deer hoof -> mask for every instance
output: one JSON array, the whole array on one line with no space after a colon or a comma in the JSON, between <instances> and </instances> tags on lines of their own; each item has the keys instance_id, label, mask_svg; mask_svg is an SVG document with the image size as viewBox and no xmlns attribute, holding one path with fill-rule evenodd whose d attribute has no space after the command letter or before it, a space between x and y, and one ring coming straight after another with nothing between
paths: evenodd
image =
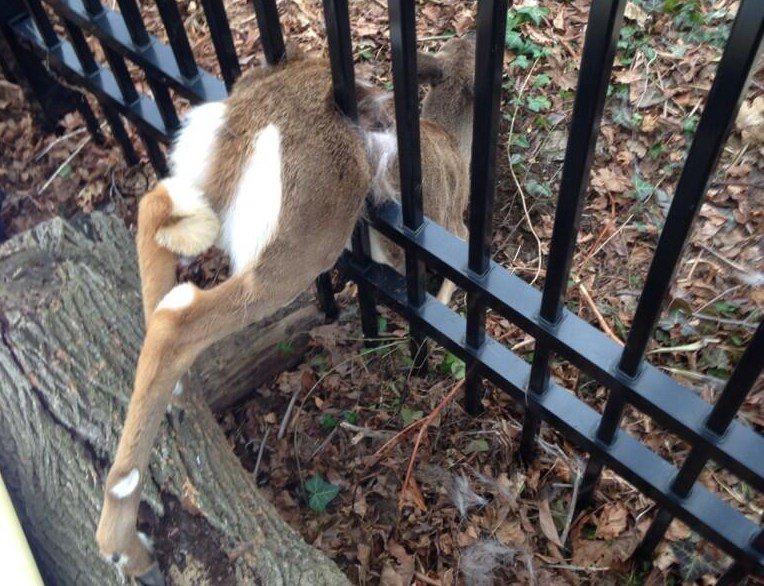
<instances>
[{"instance_id":1,"label":"deer hoof","mask_svg":"<svg viewBox=\"0 0 764 586\"><path fill-rule=\"evenodd\" d=\"M167 586L163 574L159 568L158 564L154 564L149 571L139 576L135 576L137 581L144 586Z\"/></svg>"}]
</instances>

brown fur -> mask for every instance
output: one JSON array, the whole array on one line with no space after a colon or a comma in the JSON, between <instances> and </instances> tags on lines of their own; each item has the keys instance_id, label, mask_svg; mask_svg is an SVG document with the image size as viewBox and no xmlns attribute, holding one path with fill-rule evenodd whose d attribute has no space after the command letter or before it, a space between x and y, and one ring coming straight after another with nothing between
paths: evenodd
<instances>
[{"instance_id":1,"label":"brown fur","mask_svg":"<svg viewBox=\"0 0 764 586\"><path fill-rule=\"evenodd\" d=\"M469 233L463 219L469 200L469 164L472 138L474 67L475 42L467 37L449 40L437 54L419 53L417 57L418 79L431 86L423 103L420 129L423 209L426 216L449 230L465 241ZM375 131L392 125L394 117L391 100L382 98L381 92L364 86L359 86L361 125ZM404 265L403 250L381 235L372 233L372 237L378 237L391 264L402 272ZM399 179L399 168L396 160L390 167L386 179L393 191L400 194ZM456 286L446 279L438 295L438 300L448 304Z\"/></svg>"},{"instance_id":2,"label":"brown fur","mask_svg":"<svg viewBox=\"0 0 764 586\"><path fill-rule=\"evenodd\" d=\"M370 186L370 168L358 130L338 113L333 101L331 79L327 62L299 58L282 66L247 74L236 84L229 98L225 126L215 139L215 153L205 189L206 198L219 216L228 209L258 132L273 123L280 130L282 170L282 204L277 229L257 261L212 290L193 289L193 301L184 308L155 308L175 283L175 255L157 243L157 231L175 221L171 216L172 203L162 184L146 195L140 205L137 243L147 325L147 332L137 367L133 393L112 469L107 477L104 504L96 537L101 552L108 557L116 554L130 557L123 569L130 576L144 575L152 569L153 558L138 538L135 527L141 488L120 500L110 490L133 469L138 469L143 482L152 447L174 387L200 353L212 343L281 308L309 286L317 275L334 263L350 236Z\"/></svg>"}]
</instances>

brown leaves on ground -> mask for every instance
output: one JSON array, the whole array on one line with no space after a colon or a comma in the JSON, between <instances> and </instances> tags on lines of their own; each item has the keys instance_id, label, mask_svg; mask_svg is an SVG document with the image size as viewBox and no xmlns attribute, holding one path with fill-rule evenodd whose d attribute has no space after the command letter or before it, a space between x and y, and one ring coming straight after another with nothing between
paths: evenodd
<instances>
[{"instance_id":1,"label":"brown leaves on ground","mask_svg":"<svg viewBox=\"0 0 764 586\"><path fill-rule=\"evenodd\" d=\"M432 356L428 376L412 376L405 356L404 325L389 317L391 339L372 352L362 350L358 328L330 325L313 331L314 349L303 365L256 392L254 400L220 416L234 449L250 471L269 428L257 480L288 522L307 539L333 557L356 583L461 585L467 577L460 564L467 551L492 566L481 578L503 584L555 584L624 583L634 570L627 560L654 513L653 503L607 470L599 486L596 508L567 523L579 454L554 431L543 432L547 448L527 470L518 466L515 458L521 415L507 395L490 394L483 417L471 419L454 402L426 432L410 483L402 487L415 433L370 463L378 449L405 426L403 412L429 414L453 385L439 369L445 358L440 349ZM624 339L721 52L719 41L739 3L732 0L698 3L703 23L692 30L664 11L649 10L646 3L629 3L597 146L574 261L567 307L596 325L604 318L616 337ZM649 359L712 403L735 364L764 309L764 159L763 154L764 74L756 72L687 247ZM515 1L514 10L541 8L540 25L524 21L516 31L525 45L506 51L502 113L520 102L510 145L507 119L500 131L493 258L530 281L538 263L534 229L546 261L590 0ZM0 78L0 189L6 193L0 217L12 234L51 216L107 209L133 223L137 200L155 179L147 164L127 170L107 128L105 145L88 139L78 114L64 117L57 137L41 132L17 86ZM385 1L349 3L357 75L381 85L391 82L388 18ZM644 584L658 584L670 579L709 581L724 563L717 551L681 526L672 525ZM476 2L439 1L417 3L417 32L423 50L436 49L452 33L462 34L474 28ZM322 8L318 0L280 0L278 6L286 37L309 53L326 54ZM634 409L627 409L623 428L677 466L687 456L689 446ZM224 0L243 70L256 65L263 53L250 1ZM760 516L764 503L747 485L711 462L700 477L706 486L751 518ZM196 56L203 67L217 74L219 68L199 1L178 3ZM553 377L594 408L601 410L608 393L563 360L552 364ZM534 340L505 318L490 313L486 331L530 361ZM211 251L182 269L181 276L201 283L214 283L226 277L227 260ZM316 514L307 506L304 482L317 473L341 490L326 512ZM762 385L748 396L740 416L760 431L764 426ZM140 0L148 29L166 39L154 0ZM289 400L298 396L287 436L276 438ZM520 196L508 170L514 164L531 222L527 225ZM192 512L197 496L190 484L182 505ZM542 54L529 77L534 53L519 54L533 44ZM144 75L134 72L139 90L148 91Z\"/></svg>"}]
</instances>

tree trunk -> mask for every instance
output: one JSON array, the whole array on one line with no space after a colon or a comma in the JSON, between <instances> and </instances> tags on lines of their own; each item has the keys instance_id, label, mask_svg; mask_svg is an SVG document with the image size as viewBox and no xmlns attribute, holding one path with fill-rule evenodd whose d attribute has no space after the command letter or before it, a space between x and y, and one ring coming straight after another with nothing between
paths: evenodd
<instances>
[{"instance_id":1,"label":"tree trunk","mask_svg":"<svg viewBox=\"0 0 764 586\"><path fill-rule=\"evenodd\" d=\"M0 246L0 468L44 576L50 584L102 585L120 583L115 570L100 558L94 540L105 476L115 451L127 404L144 329L132 237L118 219L96 214L76 225L55 219ZM217 405L230 402L252 387L252 375L287 362L272 349L253 358L253 348L271 346L289 331L304 331L321 319L305 296L281 313L282 320L271 320L218 345L192 372L183 406L169 414L156 445L145 484L141 522L153 537L161 567L172 584L237 584L294 585L348 584L332 561L306 543L282 521L233 454L200 391L210 391Z\"/></svg>"}]
</instances>

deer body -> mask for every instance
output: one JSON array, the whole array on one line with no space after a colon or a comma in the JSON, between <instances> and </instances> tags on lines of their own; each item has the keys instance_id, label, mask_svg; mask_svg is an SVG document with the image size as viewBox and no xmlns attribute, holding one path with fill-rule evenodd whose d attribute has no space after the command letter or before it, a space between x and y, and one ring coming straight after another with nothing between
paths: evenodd
<instances>
[{"instance_id":1,"label":"deer body","mask_svg":"<svg viewBox=\"0 0 764 586\"><path fill-rule=\"evenodd\" d=\"M419 53L417 57L419 80L431 86L423 103L420 125L420 138L422 165L422 193L424 214L462 239L467 240L468 230L463 220L469 201L469 165L472 139L474 67L474 42L466 37L448 41L437 54ZM381 201L390 197L400 200L399 168L393 127L385 130L369 133L373 140L370 150L381 152L375 158L381 162L373 181L374 196ZM387 264L402 272L404 268L403 250L372 228L370 232L371 256L377 262ZM393 116L381 110L379 94L364 88L367 93L365 115L369 126L384 126ZM447 306L456 288L455 284L445 279L437 296L438 300Z\"/></svg>"},{"instance_id":2,"label":"deer body","mask_svg":"<svg viewBox=\"0 0 764 586\"><path fill-rule=\"evenodd\" d=\"M144 196L139 205L137 243L146 332L137 367L133 392L114 461L106 481L104 502L96 537L101 553L128 575L150 585L164 584L147 538L136 530L138 505L152 447L172 395L197 356L211 344L280 309L309 287L318 274L332 266L349 240L372 185L378 199L396 196L380 186L398 184L397 155L391 157L394 134L361 128L343 116L335 106L328 62L298 56L277 67L252 70L242 76L225 102L201 105L190 112L170 155L172 174ZM433 120L422 121L423 178L426 213L465 239L466 233L462 218L467 202L468 172L460 136ZM216 243L231 256L232 277L214 288L202 290L189 283L178 285L174 274L178 256L196 256ZM383 247L395 254L397 249L389 243Z\"/></svg>"},{"instance_id":3,"label":"deer body","mask_svg":"<svg viewBox=\"0 0 764 586\"><path fill-rule=\"evenodd\" d=\"M343 249L360 214L371 180L370 165L360 133L335 107L328 65L323 61L299 59L272 70L255 70L242 77L225 103L204 105L191 114L171 157L173 174L143 197L139 207L137 243L147 333L137 366L134 389L116 456L106 481L104 505L96 537L102 554L131 576L140 576L145 583L162 583L146 539L136 531L137 508L151 450L175 386L200 352L214 342L279 309L305 290L319 273L331 267ZM190 284L175 285L177 255L197 255L217 242L232 255L233 275L225 282L207 291Z\"/></svg>"}]
</instances>

